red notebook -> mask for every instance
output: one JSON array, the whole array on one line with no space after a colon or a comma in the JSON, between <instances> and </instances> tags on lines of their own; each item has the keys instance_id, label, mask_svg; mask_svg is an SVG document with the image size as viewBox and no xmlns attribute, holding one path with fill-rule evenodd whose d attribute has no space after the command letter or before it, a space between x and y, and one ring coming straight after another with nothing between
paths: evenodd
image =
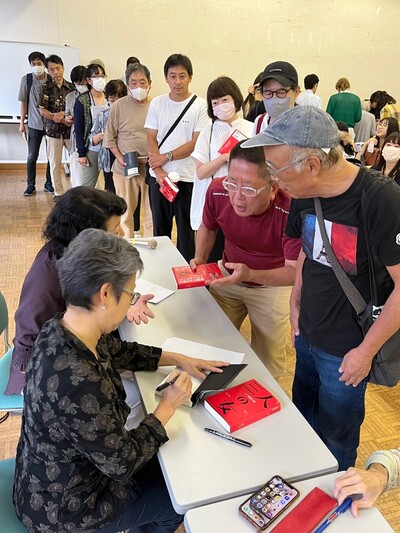
<instances>
[{"instance_id":1,"label":"red notebook","mask_svg":"<svg viewBox=\"0 0 400 533\"><path fill-rule=\"evenodd\" d=\"M257 380L253 379L206 398L204 404L206 410L210 412L219 423L230 433L281 410L280 402L264 387Z\"/></svg>"},{"instance_id":2,"label":"red notebook","mask_svg":"<svg viewBox=\"0 0 400 533\"><path fill-rule=\"evenodd\" d=\"M183 266L171 267L177 284L177 289L191 288L196 287L205 286L206 282L211 280L211 274L214 277L224 277L217 263L210 263L197 266L195 273L189 266Z\"/></svg>"},{"instance_id":3,"label":"red notebook","mask_svg":"<svg viewBox=\"0 0 400 533\"><path fill-rule=\"evenodd\" d=\"M248 138L238 130L236 128L223 144L218 151L221 155L227 153L229 153L240 141L245 140Z\"/></svg>"},{"instance_id":4,"label":"red notebook","mask_svg":"<svg viewBox=\"0 0 400 533\"><path fill-rule=\"evenodd\" d=\"M270 533L311 533L323 518L338 505L338 502L319 488L315 487L311 492L272 529Z\"/></svg>"}]
</instances>

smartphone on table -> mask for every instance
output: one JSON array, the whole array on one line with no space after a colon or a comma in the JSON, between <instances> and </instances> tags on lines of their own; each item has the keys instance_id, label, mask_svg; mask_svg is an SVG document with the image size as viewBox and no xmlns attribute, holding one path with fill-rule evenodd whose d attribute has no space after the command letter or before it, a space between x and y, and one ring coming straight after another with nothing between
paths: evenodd
<instances>
[{"instance_id":1,"label":"smartphone on table","mask_svg":"<svg viewBox=\"0 0 400 533\"><path fill-rule=\"evenodd\" d=\"M239 512L245 518L259 531L264 530L274 522L278 516L286 510L299 496L299 491L286 481L280 475L275 475L268 481L256 492L243 503L239 507Z\"/></svg>"}]
</instances>

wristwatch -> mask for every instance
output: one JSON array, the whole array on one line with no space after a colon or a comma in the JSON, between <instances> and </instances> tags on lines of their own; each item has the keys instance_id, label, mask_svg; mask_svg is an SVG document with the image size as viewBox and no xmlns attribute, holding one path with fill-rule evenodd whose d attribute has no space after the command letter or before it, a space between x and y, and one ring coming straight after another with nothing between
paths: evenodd
<instances>
[{"instance_id":1,"label":"wristwatch","mask_svg":"<svg viewBox=\"0 0 400 533\"><path fill-rule=\"evenodd\" d=\"M130 306L131 305L135 305L141 296L142 295L138 292L135 292L132 298Z\"/></svg>"},{"instance_id":2,"label":"wristwatch","mask_svg":"<svg viewBox=\"0 0 400 533\"><path fill-rule=\"evenodd\" d=\"M170 152L166 152L165 156L166 155L168 159L168 162L171 162L173 159L173 155L172 151L168 151Z\"/></svg>"}]
</instances>

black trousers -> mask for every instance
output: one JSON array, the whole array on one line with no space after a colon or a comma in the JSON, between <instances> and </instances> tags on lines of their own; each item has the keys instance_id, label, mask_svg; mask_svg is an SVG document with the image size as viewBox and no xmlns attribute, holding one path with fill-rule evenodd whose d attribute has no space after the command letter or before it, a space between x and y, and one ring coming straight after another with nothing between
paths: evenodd
<instances>
[{"instance_id":1,"label":"black trousers","mask_svg":"<svg viewBox=\"0 0 400 533\"><path fill-rule=\"evenodd\" d=\"M193 186L193 183L180 181L178 184L179 191L173 203L170 202L160 193L158 184L155 178L150 177L149 196L152 213L154 236L167 236L171 238L173 222L173 218L175 218L177 229L177 248L188 263L194 256L195 251L194 240L194 232L191 227L190 222L190 210Z\"/></svg>"},{"instance_id":2,"label":"black trousers","mask_svg":"<svg viewBox=\"0 0 400 533\"><path fill-rule=\"evenodd\" d=\"M40 147L43 137L45 137L45 131L31 128L28 128L28 147L27 170L27 184L35 186L36 182L36 165L39 154ZM51 178L50 167L49 162L47 162L46 175L46 184L52 185Z\"/></svg>"}]
</instances>

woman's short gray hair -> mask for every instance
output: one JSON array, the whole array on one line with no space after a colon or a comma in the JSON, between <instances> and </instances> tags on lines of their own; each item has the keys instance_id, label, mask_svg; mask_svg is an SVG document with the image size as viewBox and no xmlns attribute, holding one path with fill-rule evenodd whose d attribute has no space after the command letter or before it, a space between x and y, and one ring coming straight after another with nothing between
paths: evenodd
<instances>
[{"instance_id":1,"label":"woman's short gray hair","mask_svg":"<svg viewBox=\"0 0 400 533\"><path fill-rule=\"evenodd\" d=\"M137 250L124 239L106 231L98 229L85 229L72 240L62 258L57 262L58 274L64 300L68 304L91 310L93 296L97 293L104 284L110 283L118 302L122 292L128 281L134 274L141 273L143 269L143 263Z\"/></svg>"},{"instance_id":2,"label":"woman's short gray hair","mask_svg":"<svg viewBox=\"0 0 400 533\"><path fill-rule=\"evenodd\" d=\"M343 161L343 148L339 145L330 149L328 154L319 148L307 148L292 146L290 147L292 156L291 163L298 161L298 163L293 165L294 172L300 173L305 159L313 156L318 158L321 163L321 170L326 171L331 169L339 163Z\"/></svg>"}]
</instances>

